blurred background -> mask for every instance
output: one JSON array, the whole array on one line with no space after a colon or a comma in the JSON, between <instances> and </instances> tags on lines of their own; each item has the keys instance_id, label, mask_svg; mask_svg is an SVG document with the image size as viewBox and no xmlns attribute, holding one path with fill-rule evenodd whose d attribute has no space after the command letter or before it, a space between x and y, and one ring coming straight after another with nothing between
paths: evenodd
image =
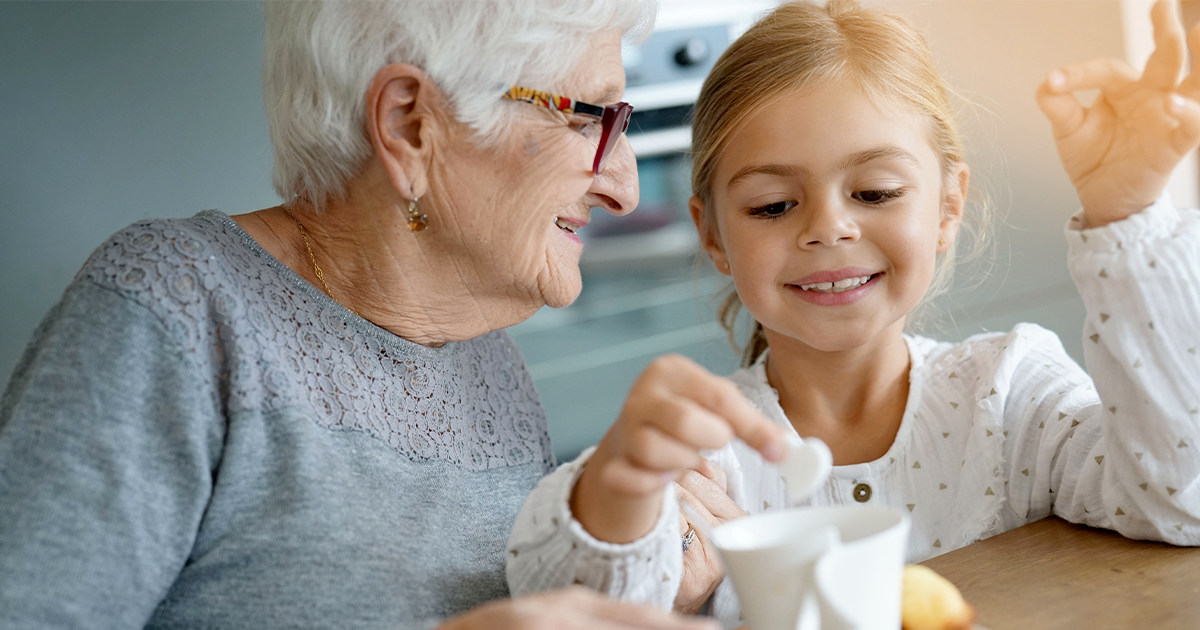
<instances>
[{"instance_id":1,"label":"blurred background","mask_svg":"<svg viewBox=\"0 0 1200 630\"><path fill-rule=\"evenodd\" d=\"M114 231L148 217L184 217L210 207L236 214L278 204L269 184L271 153L261 99L262 14L257 2L0 2L0 274L0 379L7 380L29 336L93 249ZM714 319L717 301L727 282L700 261L686 206L689 190L687 119L701 80L724 46L775 3L768 0L664 0L656 31L645 43L625 51L629 101L637 108L629 132L638 159L643 199L637 213L617 220L597 212L585 235L584 290L576 304L564 309L545 309L511 331L527 359L545 404L557 456L564 461L598 440L616 416L629 385L651 358L665 352L682 352L722 375L737 369L738 357ZM997 211L991 256L959 268L956 288L936 305L921 333L953 341L987 330L1007 330L1020 321L1034 321L1058 333L1069 352L1082 363L1081 325L1085 311L1067 272L1062 225L1079 204L1055 156L1050 133L1033 100L1034 89L1051 68L1094 57L1123 57L1140 66L1152 47L1148 0L899 0L886 3L906 13L925 31L942 69L960 92L974 185ZM1197 206L1199 170L1194 155L1177 170L1170 189L1177 205ZM1182 8L1187 25L1200 18L1199 1L1187 0Z\"/></svg>"}]
</instances>

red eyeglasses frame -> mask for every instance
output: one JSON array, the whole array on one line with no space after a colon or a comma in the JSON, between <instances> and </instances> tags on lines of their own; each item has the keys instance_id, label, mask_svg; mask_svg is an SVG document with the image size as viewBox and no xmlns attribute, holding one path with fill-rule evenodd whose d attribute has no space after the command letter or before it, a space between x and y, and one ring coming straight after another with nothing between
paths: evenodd
<instances>
[{"instance_id":1,"label":"red eyeglasses frame","mask_svg":"<svg viewBox=\"0 0 1200 630\"><path fill-rule=\"evenodd\" d=\"M601 121L602 131L593 164L593 175L600 175L620 136L626 132L633 107L624 101L613 105L601 106L575 100L555 94L512 85L502 98L528 103L570 115L576 114L594 117Z\"/></svg>"}]
</instances>

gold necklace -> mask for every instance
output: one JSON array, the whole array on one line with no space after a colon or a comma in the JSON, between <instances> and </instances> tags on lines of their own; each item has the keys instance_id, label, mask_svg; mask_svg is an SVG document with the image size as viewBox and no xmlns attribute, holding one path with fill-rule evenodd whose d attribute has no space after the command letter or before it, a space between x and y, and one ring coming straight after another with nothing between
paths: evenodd
<instances>
[{"instance_id":1,"label":"gold necklace","mask_svg":"<svg viewBox=\"0 0 1200 630\"><path fill-rule=\"evenodd\" d=\"M291 217L298 227L301 236L311 261L315 275L322 284L327 295L334 301L339 303L345 308L356 315L359 313L338 301L325 278L322 270L317 263L316 259L308 238L306 229L296 216L291 208L284 206L285 212Z\"/></svg>"}]
</instances>

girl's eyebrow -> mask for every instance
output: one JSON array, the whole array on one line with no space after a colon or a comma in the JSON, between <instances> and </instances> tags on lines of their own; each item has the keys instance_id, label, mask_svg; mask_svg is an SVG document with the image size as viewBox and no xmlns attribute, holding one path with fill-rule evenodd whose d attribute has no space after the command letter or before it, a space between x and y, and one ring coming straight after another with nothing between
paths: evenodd
<instances>
[{"instance_id":1,"label":"girl's eyebrow","mask_svg":"<svg viewBox=\"0 0 1200 630\"><path fill-rule=\"evenodd\" d=\"M726 188L732 188L739 183L753 175L766 175L786 177L794 177L811 174L811 171L805 167L793 165L769 164L763 165L749 165L737 171L729 180L726 185Z\"/></svg>"},{"instance_id":2,"label":"girl's eyebrow","mask_svg":"<svg viewBox=\"0 0 1200 630\"><path fill-rule=\"evenodd\" d=\"M910 162L912 166L920 167L920 162L916 157L907 151L894 145L881 145L881 146L850 154L839 163L839 169L845 169L879 159L890 159Z\"/></svg>"},{"instance_id":3,"label":"girl's eyebrow","mask_svg":"<svg viewBox=\"0 0 1200 630\"><path fill-rule=\"evenodd\" d=\"M920 161L909 152L895 145L883 145L849 154L840 161L837 166L838 170L843 170L881 159L890 159L908 162L915 166L920 167ZM743 180L753 175L765 175L787 177L793 177L811 175L811 171L803 166L779 164L753 164L739 170L727 181L726 188L732 188Z\"/></svg>"}]
</instances>

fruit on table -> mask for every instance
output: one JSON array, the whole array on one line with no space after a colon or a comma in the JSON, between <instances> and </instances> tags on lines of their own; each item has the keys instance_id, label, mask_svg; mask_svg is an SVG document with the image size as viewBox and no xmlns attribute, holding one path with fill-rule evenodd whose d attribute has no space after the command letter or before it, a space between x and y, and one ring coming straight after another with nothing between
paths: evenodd
<instances>
[{"instance_id":1,"label":"fruit on table","mask_svg":"<svg viewBox=\"0 0 1200 630\"><path fill-rule=\"evenodd\" d=\"M911 565L906 567L903 574L902 595L902 630L970 630L976 616L975 609L965 601L958 589L949 581L931 569L921 565Z\"/></svg>"}]
</instances>

